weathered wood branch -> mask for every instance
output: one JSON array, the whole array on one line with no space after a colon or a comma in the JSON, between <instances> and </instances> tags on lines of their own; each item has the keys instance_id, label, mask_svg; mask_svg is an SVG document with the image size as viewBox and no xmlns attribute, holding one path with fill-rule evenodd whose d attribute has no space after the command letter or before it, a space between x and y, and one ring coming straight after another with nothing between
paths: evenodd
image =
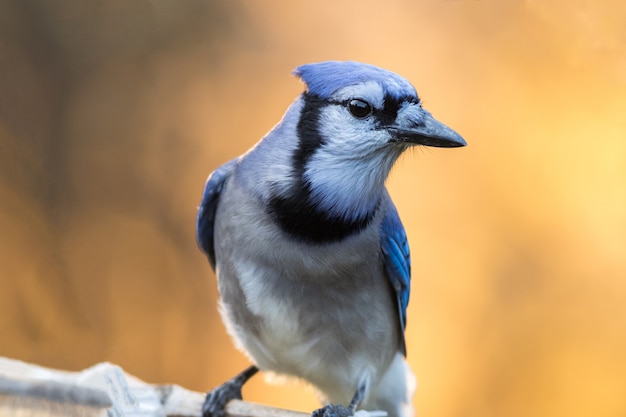
<instances>
[{"instance_id":1,"label":"weathered wood branch","mask_svg":"<svg viewBox=\"0 0 626 417\"><path fill-rule=\"evenodd\" d=\"M68 372L46 368L11 359L0 357L0 416L43 417L72 416L123 417L198 417L206 394L191 391L176 385L150 385L126 373L118 366L108 363L99 364L80 372ZM225 412L230 417L306 417L310 414L275 408L243 401L234 400L227 404Z\"/></svg>"}]
</instances>

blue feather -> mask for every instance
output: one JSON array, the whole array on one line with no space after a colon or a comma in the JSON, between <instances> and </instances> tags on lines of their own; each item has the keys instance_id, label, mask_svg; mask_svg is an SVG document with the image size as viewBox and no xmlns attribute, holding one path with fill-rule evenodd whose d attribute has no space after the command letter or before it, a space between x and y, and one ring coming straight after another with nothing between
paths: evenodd
<instances>
[{"instance_id":1,"label":"blue feather","mask_svg":"<svg viewBox=\"0 0 626 417\"><path fill-rule=\"evenodd\" d=\"M418 98L415 89L408 80L394 73L369 64L351 61L326 61L318 63L307 64L300 66L293 71L293 75L300 77L306 84L309 92L318 96L323 99L328 99L333 93L342 88L360 83L371 82L378 82L391 97L399 99L408 96Z\"/></svg>"},{"instance_id":2,"label":"blue feather","mask_svg":"<svg viewBox=\"0 0 626 417\"><path fill-rule=\"evenodd\" d=\"M381 246L383 254L384 264L388 279L395 292L398 310L399 319L402 335L406 327L407 315L407 308L409 300L410 290L410 251L405 231L395 207L391 204L389 209L381 225ZM403 336L402 341L402 352L406 356L406 348Z\"/></svg>"},{"instance_id":3,"label":"blue feather","mask_svg":"<svg viewBox=\"0 0 626 417\"><path fill-rule=\"evenodd\" d=\"M239 158L235 158L224 164L214 171L209 177L204 188L202 200L198 210L196 230L196 238L199 246L207 256L211 266L215 271L215 265L216 261L215 257L214 236L214 223L220 195L225 182L234 170Z\"/></svg>"}]
</instances>

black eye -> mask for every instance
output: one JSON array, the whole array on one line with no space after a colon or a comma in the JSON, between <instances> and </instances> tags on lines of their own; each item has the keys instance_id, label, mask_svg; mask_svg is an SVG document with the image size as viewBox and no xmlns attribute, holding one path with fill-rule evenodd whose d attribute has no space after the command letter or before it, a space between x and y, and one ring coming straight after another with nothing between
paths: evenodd
<instances>
[{"instance_id":1,"label":"black eye","mask_svg":"<svg viewBox=\"0 0 626 417\"><path fill-rule=\"evenodd\" d=\"M359 118L364 118L368 116L372 113L372 108L370 104L362 100L358 99L353 99L348 102L348 108L350 112L354 117Z\"/></svg>"}]
</instances>

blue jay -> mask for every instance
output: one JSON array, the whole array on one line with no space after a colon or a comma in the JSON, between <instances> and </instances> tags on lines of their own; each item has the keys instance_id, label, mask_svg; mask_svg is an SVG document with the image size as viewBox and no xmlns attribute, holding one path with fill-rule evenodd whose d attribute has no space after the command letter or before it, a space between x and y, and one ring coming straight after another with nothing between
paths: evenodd
<instances>
[{"instance_id":1,"label":"blue jay","mask_svg":"<svg viewBox=\"0 0 626 417\"><path fill-rule=\"evenodd\" d=\"M411 403L415 381L406 360L404 333L410 285L410 257L406 234L395 207L385 187L385 180L398 157L411 146L457 147L466 145L463 138L425 111L413 86L399 75L371 65L355 62L330 61L299 66L294 72L306 85L306 90L292 103L279 123L247 153L224 164L212 173L206 184L197 219L197 240L217 274L222 318L235 343L255 364L208 394L202 411L205 416L222 417L225 403L233 398L241 398L241 386L259 370L295 377L309 382L319 391L326 406L314 412L314 416L351 416L357 408L386 411L390 417L408 417L413 414Z\"/></svg>"}]
</instances>

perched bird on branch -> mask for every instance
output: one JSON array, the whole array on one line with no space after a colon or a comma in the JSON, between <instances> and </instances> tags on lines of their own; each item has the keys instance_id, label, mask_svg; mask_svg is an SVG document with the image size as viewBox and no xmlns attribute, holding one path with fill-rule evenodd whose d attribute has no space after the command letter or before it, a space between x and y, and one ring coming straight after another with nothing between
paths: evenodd
<instances>
[{"instance_id":1,"label":"perched bird on branch","mask_svg":"<svg viewBox=\"0 0 626 417\"><path fill-rule=\"evenodd\" d=\"M457 147L467 145L462 137L426 112L413 86L399 75L371 65L355 62L330 61L299 66L294 72L306 85L306 91L296 98L279 123L247 153L217 168L207 181L197 219L197 239L217 274L223 321L238 347L248 355L254 365L208 394L203 410L205 417L222 417L225 402L241 396L241 386L259 370L294 376L312 384L322 394L325 406L313 412L315 417L348 416L358 409L384 410L392 417L410 417L413 413L411 402L416 382L406 360L404 333L410 286L410 257L406 234L397 211L385 187L385 180L398 157L412 146Z\"/></svg>"}]
</instances>

